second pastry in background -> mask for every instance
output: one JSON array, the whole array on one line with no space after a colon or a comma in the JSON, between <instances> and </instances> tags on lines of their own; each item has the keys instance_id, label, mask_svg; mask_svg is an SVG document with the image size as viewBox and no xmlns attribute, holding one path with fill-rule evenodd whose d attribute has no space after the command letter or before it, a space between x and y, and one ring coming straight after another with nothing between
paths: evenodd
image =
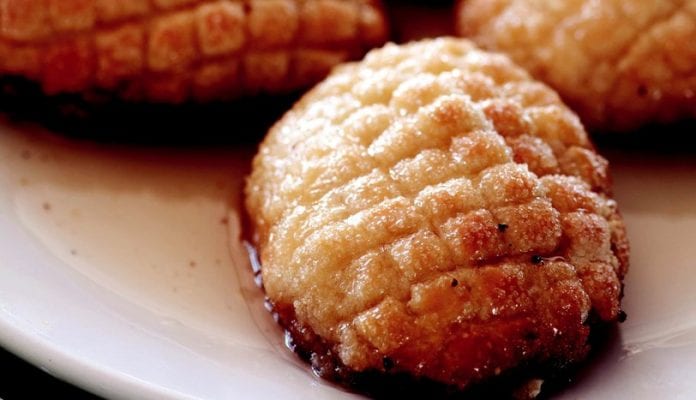
<instances>
[{"instance_id":1,"label":"second pastry in background","mask_svg":"<svg viewBox=\"0 0 696 400\"><path fill-rule=\"evenodd\" d=\"M636 2L617 0L592 1L588 0L544 1L536 0L464 0L459 2L457 13L459 33L470 38L487 49L504 52L538 78L553 86L590 129L605 131L628 131L653 122L663 123L696 116L696 0L648 0Z\"/></svg>"},{"instance_id":2,"label":"second pastry in background","mask_svg":"<svg viewBox=\"0 0 696 400\"><path fill-rule=\"evenodd\" d=\"M219 0L213 1L191 0L120 1L102 0L47 1L39 0L0 0L0 75L16 75L40 83L46 94L104 92L129 100L175 103L193 99L199 101L233 98L248 94L285 92L309 86L324 77L332 66L348 59L360 57L367 50L386 41L388 31L380 0L253 0L247 1Z\"/></svg>"}]
</instances>

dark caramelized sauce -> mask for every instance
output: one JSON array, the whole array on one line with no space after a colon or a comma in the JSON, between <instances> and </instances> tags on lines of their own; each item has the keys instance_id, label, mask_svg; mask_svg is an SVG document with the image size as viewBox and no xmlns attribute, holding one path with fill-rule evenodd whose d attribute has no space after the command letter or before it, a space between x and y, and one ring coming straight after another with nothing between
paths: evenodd
<instances>
[{"instance_id":1,"label":"dark caramelized sauce","mask_svg":"<svg viewBox=\"0 0 696 400\"><path fill-rule=\"evenodd\" d=\"M261 265L258 252L255 246L253 246L248 240L243 240L242 244L245 248L248 254L249 261L251 266L254 278L255 283L259 288L263 289L263 282L261 272ZM266 303L270 303L267 298Z\"/></svg>"}]
</instances>

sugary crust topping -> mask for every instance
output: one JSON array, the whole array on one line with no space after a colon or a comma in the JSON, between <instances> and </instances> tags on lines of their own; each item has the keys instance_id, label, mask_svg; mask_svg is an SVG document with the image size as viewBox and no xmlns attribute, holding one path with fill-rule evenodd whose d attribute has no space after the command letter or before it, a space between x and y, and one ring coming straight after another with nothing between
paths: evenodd
<instances>
[{"instance_id":1,"label":"sugary crust topping","mask_svg":"<svg viewBox=\"0 0 696 400\"><path fill-rule=\"evenodd\" d=\"M532 75L554 87L590 127L609 130L629 130L654 121L665 122L696 116L696 46L693 39L696 35L696 0L649 0L637 2L618 0L571 0L550 2L537 0L464 0L459 2L458 19L458 31L488 49L505 52L516 62L530 71Z\"/></svg>"},{"instance_id":2,"label":"sugary crust topping","mask_svg":"<svg viewBox=\"0 0 696 400\"><path fill-rule=\"evenodd\" d=\"M385 18L378 0L96 0L0 0L0 74L21 75L41 82L47 93L78 92L96 89L115 91L128 98L175 102L191 98L203 100L231 97L260 91L280 92L299 88L318 81L337 63L362 55L367 49L383 43L388 35Z\"/></svg>"},{"instance_id":3,"label":"sugary crust topping","mask_svg":"<svg viewBox=\"0 0 696 400\"><path fill-rule=\"evenodd\" d=\"M363 62L341 67L309 93L273 128L259 149L247 187L247 204L260 250L266 293L276 305L293 307L298 320L335 346L342 362L354 370L384 369L383 358L393 360L395 370L463 386L524 362L557 359L575 361L585 354L588 329L584 324L592 310L604 321L616 320L628 251L622 220L609 194L610 184L606 161L594 152L577 117L563 105L553 91L533 80L504 56L481 52L466 40L438 39L400 46L390 45L370 53Z\"/></svg>"}]
</instances>

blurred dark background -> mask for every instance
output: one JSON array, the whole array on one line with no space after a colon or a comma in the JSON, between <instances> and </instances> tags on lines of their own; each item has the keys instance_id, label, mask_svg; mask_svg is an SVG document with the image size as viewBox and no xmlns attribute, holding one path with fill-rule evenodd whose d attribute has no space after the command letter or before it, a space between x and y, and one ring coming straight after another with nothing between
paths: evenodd
<instances>
[{"instance_id":1,"label":"blurred dark background","mask_svg":"<svg viewBox=\"0 0 696 400\"><path fill-rule=\"evenodd\" d=\"M7 400L11 400L37 398L47 398L81 400L99 400L100 398L77 388L69 384L57 379L28 363L0 347L0 399Z\"/></svg>"}]
</instances>

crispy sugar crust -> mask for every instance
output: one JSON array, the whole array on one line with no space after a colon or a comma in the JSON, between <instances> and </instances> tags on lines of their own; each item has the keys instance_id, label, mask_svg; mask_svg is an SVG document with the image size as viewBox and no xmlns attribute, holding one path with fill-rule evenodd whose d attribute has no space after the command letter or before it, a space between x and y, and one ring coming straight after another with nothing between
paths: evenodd
<instances>
[{"instance_id":1,"label":"crispy sugar crust","mask_svg":"<svg viewBox=\"0 0 696 400\"><path fill-rule=\"evenodd\" d=\"M226 99L259 92L284 92L307 86L323 78L335 64L361 55L368 49L386 41L387 27L379 0L58 0L0 0L0 74L23 76L40 82L46 93L83 92L96 89L119 93L125 99L177 102L191 99L200 100Z\"/></svg>"},{"instance_id":2,"label":"crispy sugar crust","mask_svg":"<svg viewBox=\"0 0 696 400\"><path fill-rule=\"evenodd\" d=\"M546 1L534 0L465 0L459 2L457 16L459 33L470 38L486 49L504 52L533 75L556 89L567 103L578 113L589 128L608 131L627 131L651 122L665 122L696 117L696 0L649 0L637 2L614 0L593 1L589 0Z\"/></svg>"},{"instance_id":3,"label":"crispy sugar crust","mask_svg":"<svg viewBox=\"0 0 696 400\"><path fill-rule=\"evenodd\" d=\"M578 119L548 87L536 82L504 56L482 52L467 40L446 38L392 46L370 52L363 62L342 66L308 94L276 124L260 147L246 189L248 210L260 254L265 291L277 309L291 309L297 321L323 339L346 367L356 371L379 371L408 374L463 388L524 363L543 363L552 360L575 362L587 354L588 314L604 321L615 321L620 310L621 282L628 265L628 248L623 223L611 194L607 161L595 153Z\"/></svg>"}]
</instances>

